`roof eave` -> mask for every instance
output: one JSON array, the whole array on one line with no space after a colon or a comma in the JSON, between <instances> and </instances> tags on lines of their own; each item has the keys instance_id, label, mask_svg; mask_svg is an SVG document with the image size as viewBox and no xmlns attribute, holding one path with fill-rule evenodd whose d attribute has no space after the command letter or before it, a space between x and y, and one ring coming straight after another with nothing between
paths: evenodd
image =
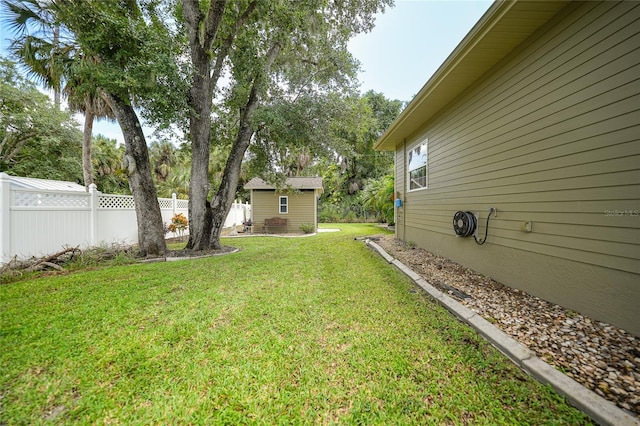
<instances>
[{"instance_id":1,"label":"roof eave","mask_svg":"<svg viewBox=\"0 0 640 426\"><path fill-rule=\"evenodd\" d=\"M279 189L286 190L318 190L323 191L323 186L321 178L299 178L296 177L292 178L287 178L286 182L289 184ZM244 189L251 190L276 190L276 187L259 178L254 178L244 185ZM304 184L297 184L295 179L300 179L317 180L317 182L310 183Z\"/></svg>"},{"instance_id":2,"label":"roof eave","mask_svg":"<svg viewBox=\"0 0 640 426\"><path fill-rule=\"evenodd\" d=\"M553 1L504 1L496 0L445 61L425 84L414 98L378 140L374 146L377 151L392 150L452 101L543 25L571 0ZM520 21L526 14L526 25L513 25L520 17ZM500 42L496 43L495 37L499 37Z\"/></svg>"}]
</instances>

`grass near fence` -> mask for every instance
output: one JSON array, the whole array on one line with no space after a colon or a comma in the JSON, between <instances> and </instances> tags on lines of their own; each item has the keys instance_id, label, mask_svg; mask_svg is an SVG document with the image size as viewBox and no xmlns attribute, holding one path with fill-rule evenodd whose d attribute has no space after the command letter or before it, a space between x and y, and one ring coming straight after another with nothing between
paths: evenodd
<instances>
[{"instance_id":1,"label":"grass near fence","mask_svg":"<svg viewBox=\"0 0 640 426\"><path fill-rule=\"evenodd\" d=\"M0 285L1 328L0 424L72 423L183 424L582 424L589 420L546 387L529 378L472 331L414 288L412 283L353 237L382 232L373 225L339 225L342 231L301 238L255 237L223 240L225 244L242 248L239 253L213 258L149 264L120 265Z\"/></svg>"}]
</instances>

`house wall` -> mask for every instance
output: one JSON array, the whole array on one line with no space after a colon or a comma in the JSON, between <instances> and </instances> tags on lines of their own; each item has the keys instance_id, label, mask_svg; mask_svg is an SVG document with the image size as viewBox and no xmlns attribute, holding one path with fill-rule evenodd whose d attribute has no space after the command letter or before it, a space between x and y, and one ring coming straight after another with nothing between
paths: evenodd
<instances>
[{"instance_id":1,"label":"house wall","mask_svg":"<svg viewBox=\"0 0 640 426\"><path fill-rule=\"evenodd\" d=\"M306 190L291 192L277 192L273 190L252 190L251 200L252 208L252 221L257 232L262 232L265 219L275 217L287 218L287 232L300 232L300 225L305 224L312 224L317 227L317 198L315 190ZM289 209L287 214L279 214L279 196L288 196Z\"/></svg>"},{"instance_id":2,"label":"house wall","mask_svg":"<svg viewBox=\"0 0 640 426\"><path fill-rule=\"evenodd\" d=\"M397 210L397 236L474 269L501 282L640 335L640 2L577 2L571 4L449 106L396 148L396 188L405 204ZM428 137L428 189L406 192L405 151L422 137ZM484 233L489 206L499 210L489 224L487 244L479 247L472 238L455 237L451 219L457 210L480 212L480 238ZM521 224L532 221L532 232L522 232Z\"/></svg>"}]
</instances>

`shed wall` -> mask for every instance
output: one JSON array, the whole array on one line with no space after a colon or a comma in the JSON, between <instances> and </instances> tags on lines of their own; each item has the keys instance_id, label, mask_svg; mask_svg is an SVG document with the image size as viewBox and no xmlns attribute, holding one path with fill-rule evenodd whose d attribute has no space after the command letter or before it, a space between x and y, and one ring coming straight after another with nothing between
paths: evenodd
<instances>
[{"instance_id":1,"label":"shed wall","mask_svg":"<svg viewBox=\"0 0 640 426\"><path fill-rule=\"evenodd\" d=\"M503 283L640 334L640 126L640 2L584 2L570 5L439 115L396 148L396 189L404 199L404 206L397 210L397 235L497 279ZM405 150L423 137L429 137L428 189L406 192ZM457 210L479 211L481 237L489 207L498 208L498 216L490 221L487 244L480 247L471 239L455 238L451 219ZM527 220L533 223L532 233L521 232L521 224Z\"/></svg>"},{"instance_id":2,"label":"shed wall","mask_svg":"<svg viewBox=\"0 0 640 426\"><path fill-rule=\"evenodd\" d=\"M303 224L312 224L317 227L317 211L316 194L314 190L306 190L290 192L277 192L273 190L252 190L251 200L252 208L252 221L257 232L262 232L265 219L275 217L287 218L287 232L300 232L300 226ZM279 196L288 196L288 214L283 214L279 213Z\"/></svg>"}]
</instances>

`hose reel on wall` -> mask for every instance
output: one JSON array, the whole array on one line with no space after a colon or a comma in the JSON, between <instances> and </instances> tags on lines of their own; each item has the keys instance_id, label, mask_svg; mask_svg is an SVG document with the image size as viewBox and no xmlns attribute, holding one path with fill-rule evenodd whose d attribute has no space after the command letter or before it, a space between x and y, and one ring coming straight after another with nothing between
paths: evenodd
<instances>
[{"instance_id":1,"label":"hose reel on wall","mask_svg":"<svg viewBox=\"0 0 640 426\"><path fill-rule=\"evenodd\" d=\"M474 214L468 211L459 211L455 213L453 220L453 225L456 235L463 237L468 237L474 234L474 232L477 226L477 222L476 218Z\"/></svg>"},{"instance_id":2,"label":"hose reel on wall","mask_svg":"<svg viewBox=\"0 0 640 426\"><path fill-rule=\"evenodd\" d=\"M485 229L485 236L481 241L477 237L476 231L478 224L476 215L469 211L458 211L454 214L453 221L453 227L457 236L466 237L473 235L476 243L482 245L486 242L488 231L489 220L492 214L497 211L493 207L489 209Z\"/></svg>"}]
</instances>

